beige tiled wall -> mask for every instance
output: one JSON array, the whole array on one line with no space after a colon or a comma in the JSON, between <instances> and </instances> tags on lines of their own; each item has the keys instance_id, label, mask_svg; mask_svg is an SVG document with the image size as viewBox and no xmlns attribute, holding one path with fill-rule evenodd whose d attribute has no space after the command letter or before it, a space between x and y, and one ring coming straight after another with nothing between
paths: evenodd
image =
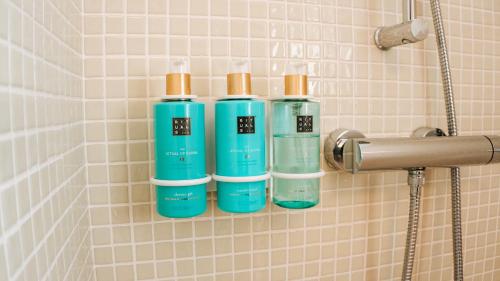
<instances>
[{"instance_id":1,"label":"beige tiled wall","mask_svg":"<svg viewBox=\"0 0 500 281\"><path fill-rule=\"evenodd\" d=\"M262 212L246 215L233 215L217 211L214 194L210 194L209 209L203 216L192 219L172 220L158 217L155 212L155 195L147 180L154 172L152 121L152 106L164 92L164 75L168 58L189 57L193 78L193 89L207 104L210 119L213 98L224 94L226 63L232 58L248 58L251 62L254 88L258 94L268 97L279 95L282 89L282 74L287 61L303 61L309 64L311 92L322 101L322 138L337 127L355 128L371 136L407 136L419 126L436 126L446 129L437 57L433 34L425 42L381 52L372 44L372 33L376 26L400 22L401 1L363 0L248 1L236 0L192 0L188 1L140 0L84 0L84 108L93 258L96 280L396 280L400 278L407 220L408 194L405 172L378 172L353 175L334 172L322 163L328 173L323 179L320 206L304 211L290 211L270 205ZM493 0L449 0L442 2L453 68L460 133L465 134L500 133L500 2ZM498 280L500 273L500 166L463 168L463 210L465 273L467 280ZM429 169L423 196L421 225L416 255L415 280L452 280L452 263L449 176L447 169ZM418 1L418 12L431 23L428 1ZM214 149L209 130L209 150Z\"/></svg>"},{"instance_id":2,"label":"beige tiled wall","mask_svg":"<svg viewBox=\"0 0 500 281\"><path fill-rule=\"evenodd\" d=\"M83 104L83 37L82 30L83 14L81 1L51 0L30 0L18 1L0 0L0 280L30 281L35 280L88 280L92 275L92 262L89 225L88 198L86 187Z\"/></svg>"}]
</instances>

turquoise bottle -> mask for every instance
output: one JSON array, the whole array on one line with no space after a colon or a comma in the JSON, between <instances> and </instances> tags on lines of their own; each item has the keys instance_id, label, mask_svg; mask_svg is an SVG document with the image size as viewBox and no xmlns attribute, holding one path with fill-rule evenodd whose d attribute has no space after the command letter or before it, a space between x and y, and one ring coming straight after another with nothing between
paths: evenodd
<instances>
[{"instance_id":1,"label":"turquoise bottle","mask_svg":"<svg viewBox=\"0 0 500 281\"><path fill-rule=\"evenodd\" d=\"M313 207L319 203L319 197L320 183L319 178L322 174L320 167L320 103L307 97L307 76L304 67L297 66L289 66L289 74L285 75L285 96L272 102L272 176L272 197L273 203L284 208L299 209Z\"/></svg>"},{"instance_id":2,"label":"turquoise bottle","mask_svg":"<svg viewBox=\"0 0 500 281\"><path fill-rule=\"evenodd\" d=\"M220 209L227 212L242 213L255 212L264 208L266 204L266 180L269 176L266 169L265 103L251 95L251 79L247 62L237 62L232 64L232 71L227 75L228 95L215 103L215 131L216 153L216 173L213 178L217 181L217 204Z\"/></svg>"},{"instance_id":3,"label":"turquoise bottle","mask_svg":"<svg viewBox=\"0 0 500 281\"><path fill-rule=\"evenodd\" d=\"M211 178L206 176L205 157L205 109L204 104L194 101L190 91L190 75L187 69L187 62L182 61L174 61L171 67L171 72L166 75L166 95L162 101L154 105L155 154L156 160L156 176L152 181L156 186L157 210L160 215L172 218L185 218L199 215L206 211L206 184Z\"/></svg>"}]
</instances>

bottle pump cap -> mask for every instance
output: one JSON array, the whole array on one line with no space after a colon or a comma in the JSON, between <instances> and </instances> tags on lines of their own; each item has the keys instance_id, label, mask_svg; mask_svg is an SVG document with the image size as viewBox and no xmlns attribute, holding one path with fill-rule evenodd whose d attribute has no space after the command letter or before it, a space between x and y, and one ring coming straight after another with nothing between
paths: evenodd
<instances>
[{"instance_id":1,"label":"bottle pump cap","mask_svg":"<svg viewBox=\"0 0 500 281\"><path fill-rule=\"evenodd\" d=\"M246 61L232 61L229 67L229 71L227 75L227 95L251 95L251 77L248 62Z\"/></svg>"},{"instance_id":2,"label":"bottle pump cap","mask_svg":"<svg viewBox=\"0 0 500 281\"><path fill-rule=\"evenodd\" d=\"M189 68L188 62L184 59L177 59L171 61L169 65L168 73L166 75L166 95L190 95L191 93L190 77Z\"/></svg>"},{"instance_id":3,"label":"bottle pump cap","mask_svg":"<svg viewBox=\"0 0 500 281\"><path fill-rule=\"evenodd\" d=\"M307 96L308 89L307 82L307 69L305 64L301 63L291 63L286 66L285 77L285 96Z\"/></svg>"}]
</instances>

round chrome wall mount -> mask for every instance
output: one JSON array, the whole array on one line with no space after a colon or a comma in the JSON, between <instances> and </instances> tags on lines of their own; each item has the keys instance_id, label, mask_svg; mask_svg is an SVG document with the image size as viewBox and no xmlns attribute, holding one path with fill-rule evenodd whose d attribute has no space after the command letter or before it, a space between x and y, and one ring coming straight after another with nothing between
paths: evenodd
<instances>
[{"instance_id":1,"label":"round chrome wall mount","mask_svg":"<svg viewBox=\"0 0 500 281\"><path fill-rule=\"evenodd\" d=\"M349 139L358 138L364 138L365 136L360 132L355 130L343 129L336 129L335 131L331 132L329 136L326 138L324 146L324 156L329 166L338 170L344 170L344 160L343 158L344 146Z\"/></svg>"}]
</instances>

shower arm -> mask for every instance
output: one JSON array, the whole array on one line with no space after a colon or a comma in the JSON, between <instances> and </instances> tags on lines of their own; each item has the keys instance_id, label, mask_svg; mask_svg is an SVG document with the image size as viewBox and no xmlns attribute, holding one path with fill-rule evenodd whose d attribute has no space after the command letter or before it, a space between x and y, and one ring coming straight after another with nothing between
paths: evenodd
<instances>
[{"instance_id":1,"label":"shower arm","mask_svg":"<svg viewBox=\"0 0 500 281\"><path fill-rule=\"evenodd\" d=\"M405 169L432 167L455 167L465 165L482 165L500 162L500 136L455 136L442 138L438 137L418 137L414 134L411 138L365 138L363 134L352 130L340 129L331 133L325 143L325 158L328 164L336 169L354 173L363 171ZM422 132L421 128L415 132Z\"/></svg>"},{"instance_id":2,"label":"shower arm","mask_svg":"<svg viewBox=\"0 0 500 281\"><path fill-rule=\"evenodd\" d=\"M382 26L377 28L374 34L374 42L377 47L382 50L387 50L393 47L405 44L418 42L425 39L428 34L428 28L425 20L416 18L416 5L415 0L403 0L402 3L402 23L390 26Z\"/></svg>"}]
</instances>

